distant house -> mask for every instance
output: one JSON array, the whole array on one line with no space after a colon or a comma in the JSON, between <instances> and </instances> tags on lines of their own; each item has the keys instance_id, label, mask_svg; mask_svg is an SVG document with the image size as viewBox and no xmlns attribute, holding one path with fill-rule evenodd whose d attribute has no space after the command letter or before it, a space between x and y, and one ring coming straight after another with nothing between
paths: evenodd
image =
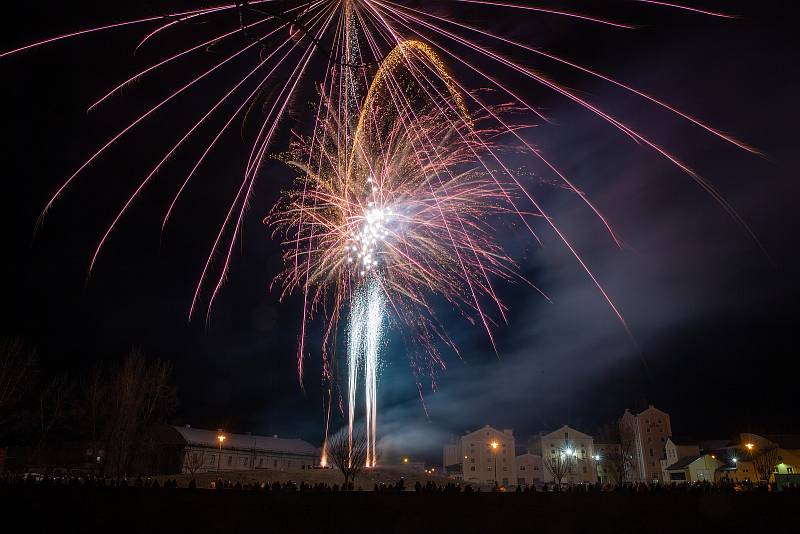
<instances>
[{"instance_id":1,"label":"distant house","mask_svg":"<svg viewBox=\"0 0 800 534\"><path fill-rule=\"evenodd\" d=\"M701 451L700 444L696 441L687 438L671 437L667 439L665 446L665 457L660 460L662 471L662 480L668 482L672 479L667 471L667 468L677 463L681 459L693 456L699 456Z\"/></svg>"},{"instance_id":2,"label":"distant house","mask_svg":"<svg viewBox=\"0 0 800 534\"><path fill-rule=\"evenodd\" d=\"M162 454L158 471L165 474L201 472L234 471L257 469L296 470L310 468L319 464L319 452L313 445L301 439L260 436L192 428L188 426L166 426L159 429L157 438L163 450L167 450L171 453Z\"/></svg>"},{"instance_id":3,"label":"distant house","mask_svg":"<svg viewBox=\"0 0 800 534\"><path fill-rule=\"evenodd\" d=\"M724 465L722 461L716 458L711 454L695 454L681 459L666 468L670 482L686 483L707 482L715 482L717 478L717 470Z\"/></svg>"}]
</instances>

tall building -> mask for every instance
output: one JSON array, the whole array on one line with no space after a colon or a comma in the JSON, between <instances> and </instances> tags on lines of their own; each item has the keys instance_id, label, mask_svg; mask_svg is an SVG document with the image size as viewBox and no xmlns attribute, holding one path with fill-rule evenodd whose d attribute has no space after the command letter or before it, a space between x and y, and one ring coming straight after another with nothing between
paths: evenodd
<instances>
[{"instance_id":1,"label":"tall building","mask_svg":"<svg viewBox=\"0 0 800 534\"><path fill-rule=\"evenodd\" d=\"M473 484L494 485L508 486L516 483L515 443L512 429L497 430L487 425L479 430L473 432L469 432L445 445L443 451L445 472L454 478Z\"/></svg>"},{"instance_id":2,"label":"tall building","mask_svg":"<svg viewBox=\"0 0 800 534\"><path fill-rule=\"evenodd\" d=\"M670 415L650 405L647 409L637 414L632 414L627 408L622 417L622 426L631 430L634 436L634 457L635 469L634 476L637 481L648 483L663 482L663 474L661 460L667 458L665 449L667 440L672 434Z\"/></svg>"}]
</instances>

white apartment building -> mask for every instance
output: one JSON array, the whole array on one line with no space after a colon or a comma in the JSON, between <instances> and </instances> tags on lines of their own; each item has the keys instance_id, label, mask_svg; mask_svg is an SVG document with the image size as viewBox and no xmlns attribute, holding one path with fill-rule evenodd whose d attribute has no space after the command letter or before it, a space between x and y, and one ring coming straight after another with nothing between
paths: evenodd
<instances>
[{"instance_id":1,"label":"white apartment building","mask_svg":"<svg viewBox=\"0 0 800 534\"><path fill-rule=\"evenodd\" d=\"M541 456L529 452L517 456L515 460L516 470L516 478L515 483L520 486L531 485L541 485L544 480L544 469Z\"/></svg>"},{"instance_id":2,"label":"white apartment building","mask_svg":"<svg viewBox=\"0 0 800 534\"><path fill-rule=\"evenodd\" d=\"M547 466L548 461L555 461L557 456L564 454L573 458L569 473L561 480L562 484L594 483L597 479L593 437L568 426L564 425L558 429L547 434L539 435L540 448L543 462L543 480L548 483L553 483L555 479Z\"/></svg>"},{"instance_id":3,"label":"white apartment building","mask_svg":"<svg viewBox=\"0 0 800 534\"><path fill-rule=\"evenodd\" d=\"M479 430L462 435L452 443L445 445L443 451L445 472L449 473L452 477L472 484L508 486L516 483L515 442L512 429L499 430L487 425Z\"/></svg>"}]
</instances>

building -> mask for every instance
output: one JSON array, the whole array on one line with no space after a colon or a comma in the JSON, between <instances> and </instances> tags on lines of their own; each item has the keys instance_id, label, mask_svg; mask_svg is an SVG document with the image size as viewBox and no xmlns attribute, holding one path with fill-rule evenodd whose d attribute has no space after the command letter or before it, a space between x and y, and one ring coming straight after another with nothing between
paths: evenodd
<instances>
[{"instance_id":1,"label":"building","mask_svg":"<svg viewBox=\"0 0 800 534\"><path fill-rule=\"evenodd\" d=\"M597 481L603 484L619 484L623 482L624 475L622 471L624 468L621 457L622 452L620 443L606 442L594 442L594 456Z\"/></svg>"},{"instance_id":2,"label":"building","mask_svg":"<svg viewBox=\"0 0 800 534\"><path fill-rule=\"evenodd\" d=\"M718 480L717 472L721 468L725 467L725 464L713 454L706 453L688 456L681 459L666 468L670 482L685 483L714 482Z\"/></svg>"},{"instance_id":3,"label":"building","mask_svg":"<svg viewBox=\"0 0 800 534\"><path fill-rule=\"evenodd\" d=\"M665 446L665 456L660 461L662 468L662 481L671 481L667 468L677 463L681 459L692 456L699 456L701 451L700 443L687 438L681 438L671 437L667 439Z\"/></svg>"},{"instance_id":4,"label":"building","mask_svg":"<svg viewBox=\"0 0 800 534\"><path fill-rule=\"evenodd\" d=\"M774 458L775 464L767 482L773 483L777 481L800 483L800 435L760 435L749 433L740 434L739 453L743 460L743 468L748 466L752 467L751 472L754 480L763 481L763 475L757 471L756 466L760 455L769 454L769 451L774 451Z\"/></svg>"},{"instance_id":5,"label":"building","mask_svg":"<svg viewBox=\"0 0 800 534\"><path fill-rule=\"evenodd\" d=\"M487 425L479 430L472 432L468 432L445 445L443 451L445 472L453 478L475 484L508 486L516 483L515 452L515 443L512 429L497 430Z\"/></svg>"},{"instance_id":6,"label":"building","mask_svg":"<svg viewBox=\"0 0 800 534\"><path fill-rule=\"evenodd\" d=\"M319 451L305 440L231 433L193 428L186 426L170 426L160 429L158 438L163 447L172 450L170 465L163 465L159 470L165 474L184 473L236 471L256 469L295 470L310 468L319 464Z\"/></svg>"},{"instance_id":7,"label":"building","mask_svg":"<svg viewBox=\"0 0 800 534\"><path fill-rule=\"evenodd\" d=\"M516 477L515 481L518 486L535 485L541 485L544 481L544 469L541 456L528 452L517 456L515 460L516 470Z\"/></svg>"},{"instance_id":8,"label":"building","mask_svg":"<svg viewBox=\"0 0 800 534\"><path fill-rule=\"evenodd\" d=\"M637 414L632 414L627 408L622 417L622 427L629 429L633 433L634 441L634 479L640 482L651 483L663 481L663 475L661 459L665 458L665 448L667 439L672 435L670 415L650 405L647 409Z\"/></svg>"},{"instance_id":9,"label":"building","mask_svg":"<svg viewBox=\"0 0 800 534\"><path fill-rule=\"evenodd\" d=\"M565 484L594 483L597 479L593 437L572 428L567 425L564 425L555 431L539 436L539 445L536 449L540 451L544 466L543 481L551 483L555 481L552 470L547 468L548 462L552 465L561 455L572 456L573 460L568 471L561 482Z\"/></svg>"}]
</instances>

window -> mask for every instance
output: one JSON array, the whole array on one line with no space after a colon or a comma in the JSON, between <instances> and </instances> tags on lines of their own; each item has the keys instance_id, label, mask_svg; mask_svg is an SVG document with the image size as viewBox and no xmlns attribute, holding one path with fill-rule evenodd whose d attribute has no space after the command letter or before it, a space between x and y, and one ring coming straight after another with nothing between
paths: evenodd
<instances>
[{"instance_id":1,"label":"window","mask_svg":"<svg viewBox=\"0 0 800 534\"><path fill-rule=\"evenodd\" d=\"M565 432L564 435L564 439L567 440L569 439L569 435L568 432Z\"/></svg>"},{"instance_id":2,"label":"window","mask_svg":"<svg viewBox=\"0 0 800 534\"><path fill-rule=\"evenodd\" d=\"M470 469L470 471L475 471L475 466L471 466Z\"/></svg>"},{"instance_id":3,"label":"window","mask_svg":"<svg viewBox=\"0 0 800 534\"><path fill-rule=\"evenodd\" d=\"M649 456L652 457L654 456L654 452L652 448L650 448L649 451Z\"/></svg>"},{"instance_id":4,"label":"window","mask_svg":"<svg viewBox=\"0 0 800 534\"><path fill-rule=\"evenodd\" d=\"M229 466L233 465L232 464L233 457L232 456L228 456L228 460L227 465Z\"/></svg>"},{"instance_id":5,"label":"window","mask_svg":"<svg viewBox=\"0 0 800 534\"><path fill-rule=\"evenodd\" d=\"M587 467L585 466L583 466L583 473L587 473Z\"/></svg>"},{"instance_id":6,"label":"window","mask_svg":"<svg viewBox=\"0 0 800 534\"><path fill-rule=\"evenodd\" d=\"M519 469L521 470L519 471L525 471L526 469L524 465L521 465Z\"/></svg>"},{"instance_id":7,"label":"window","mask_svg":"<svg viewBox=\"0 0 800 534\"><path fill-rule=\"evenodd\" d=\"M259 458L258 467L262 467L263 465L263 458Z\"/></svg>"},{"instance_id":8,"label":"window","mask_svg":"<svg viewBox=\"0 0 800 534\"><path fill-rule=\"evenodd\" d=\"M278 460L276 458L273 462L273 468L277 468L278 464Z\"/></svg>"},{"instance_id":9,"label":"window","mask_svg":"<svg viewBox=\"0 0 800 534\"><path fill-rule=\"evenodd\" d=\"M792 474L793 472L793 467L787 467L787 473Z\"/></svg>"},{"instance_id":10,"label":"window","mask_svg":"<svg viewBox=\"0 0 800 534\"><path fill-rule=\"evenodd\" d=\"M503 471L508 471L508 467L507 466L503 466Z\"/></svg>"}]
</instances>

